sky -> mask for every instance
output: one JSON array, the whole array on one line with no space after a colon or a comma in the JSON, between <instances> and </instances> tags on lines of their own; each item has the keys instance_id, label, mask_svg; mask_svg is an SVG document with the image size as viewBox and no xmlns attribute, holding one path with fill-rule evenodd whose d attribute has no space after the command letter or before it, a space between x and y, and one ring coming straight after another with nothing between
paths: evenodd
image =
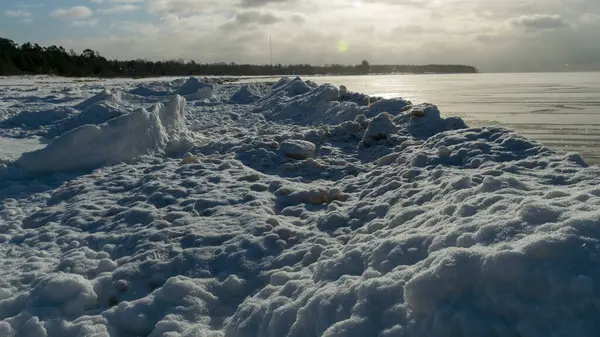
<instances>
[{"instance_id":1,"label":"sky","mask_svg":"<svg viewBox=\"0 0 600 337\"><path fill-rule=\"evenodd\" d=\"M89 48L108 58L161 60L180 59L204 62L269 63L269 36L272 37L273 63L358 64L364 59L373 64L468 64L486 72L549 71L573 71L600 70L600 0L201 0L1 0L0 5L0 35L20 43L31 41L46 46L54 44L78 51Z\"/></svg>"}]
</instances>

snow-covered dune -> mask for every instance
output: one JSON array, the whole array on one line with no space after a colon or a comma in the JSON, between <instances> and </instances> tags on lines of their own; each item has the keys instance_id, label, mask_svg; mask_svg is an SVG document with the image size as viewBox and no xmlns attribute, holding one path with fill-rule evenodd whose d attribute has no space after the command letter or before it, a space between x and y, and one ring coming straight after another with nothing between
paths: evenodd
<instances>
[{"instance_id":1,"label":"snow-covered dune","mask_svg":"<svg viewBox=\"0 0 600 337\"><path fill-rule=\"evenodd\" d=\"M560 155L507 129L495 127L469 128L460 118L447 118L432 104L415 105L400 99L377 101L327 85L318 86L297 78L270 84L208 84L196 79L117 88L91 89L54 108L67 113L40 119L39 131L60 130L47 147L4 162L0 177L0 336L134 337L359 336L594 336L600 329L600 204L600 168L588 165L578 154ZM185 96L210 94L211 104ZM15 123L4 125L14 132Z\"/></svg>"}]
</instances>

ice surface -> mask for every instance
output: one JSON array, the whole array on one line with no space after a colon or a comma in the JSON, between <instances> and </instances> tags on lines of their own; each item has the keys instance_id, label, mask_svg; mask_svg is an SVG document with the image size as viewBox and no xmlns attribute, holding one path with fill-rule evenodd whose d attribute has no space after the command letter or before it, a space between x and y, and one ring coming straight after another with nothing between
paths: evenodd
<instances>
[{"instance_id":1,"label":"ice surface","mask_svg":"<svg viewBox=\"0 0 600 337\"><path fill-rule=\"evenodd\" d=\"M150 83L147 87L166 95L142 95L137 82L110 84L107 92L92 85L57 106L75 110L64 119L44 118L43 131L71 125L44 149L25 154L0 172L0 330L2 336L130 337L135 336L244 336L594 336L600 328L598 309L600 273L600 168L588 165L578 154L561 155L510 130L496 127L467 127L461 119L445 117L433 104L415 105L401 99L377 101L364 106L343 99L338 88L292 78L260 86L260 97L233 101L235 95L245 98L253 91L239 83L214 86L212 104L172 94L187 82L195 93L203 80L186 79ZM6 118L41 107L16 100ZM10 180L19 169L37 174ZM55 84L38 87L42 94Z\"/></svg>"},{"instance_id":2,"label":"ice surface","mask_svg":"<svg viewBox=\"0 0 600 337\"><path fill-rule=\"evenodd\" d=\"M4 157L5 158L17 159L21 155L26 152L37 150L46 146L37 139L20 139L8 138L0 137L0 158Z\"/></svg>"}]
</instances>

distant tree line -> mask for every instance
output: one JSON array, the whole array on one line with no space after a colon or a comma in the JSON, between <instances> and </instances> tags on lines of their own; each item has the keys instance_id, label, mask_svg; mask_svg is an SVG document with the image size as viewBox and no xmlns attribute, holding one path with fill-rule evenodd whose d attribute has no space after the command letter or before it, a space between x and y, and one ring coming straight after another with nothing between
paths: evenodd
<instances>
[{"instance_id":1,"label":"distant tree line","mask_svg":"<svg viewBox=\"0 0 600 337\"><path fill-rule=\"evenodd\" d=\"M227 63L223 62L207 64L202 64L191 61L178 60L162 61L132 60L128 61L110 60L103 57L97 52L86 48L80 55L73 50L67 51L62 47L55 46L43 47L37 44L27 43L20 46L10 39L0 38L0 75L31 75L44 74L71 77L133 77L205 75L228 76L290 75L356 75L373 73L378 74L405 73L419 74L430 73L476 73L477 69L471 66L457 65L371 65L366 60L358 65L346 65L336 64L320 66L315 66L307 64L287 65L258 65Z\"/></svg>"}]
</instances>

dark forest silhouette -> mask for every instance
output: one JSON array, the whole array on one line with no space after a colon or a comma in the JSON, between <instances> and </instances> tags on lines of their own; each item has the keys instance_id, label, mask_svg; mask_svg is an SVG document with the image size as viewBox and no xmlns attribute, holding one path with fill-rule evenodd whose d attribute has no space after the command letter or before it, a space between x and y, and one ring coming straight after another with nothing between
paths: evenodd
<instances>
[{"instance_id":1,"label":"dark forest silhouette","mask_svg":"<svg viewBox=\"0 0 600 337\"><path fill-rule=\"evenodd\" d=\"M0 75L34 75L43 74L73 77L135 77L204 75L235 76L284 75L346 75L408 73L413 74L438 73L476 73L477 69L471 66L459 65L371 65L365 60L359 65L344 65L336 64L321 66L315 66L307 64L287 65L258 65L227 63L200 64L193 61L187 62L183 60L161 61L132 60L128 61L110 60L103 57L97 52L87 48L79 55L74 50L67 51L62 47L53 46L43 47L37 44L27 43L20 46L11 40L4 38L0 38Z\"/></svg>"}]
</instances>

